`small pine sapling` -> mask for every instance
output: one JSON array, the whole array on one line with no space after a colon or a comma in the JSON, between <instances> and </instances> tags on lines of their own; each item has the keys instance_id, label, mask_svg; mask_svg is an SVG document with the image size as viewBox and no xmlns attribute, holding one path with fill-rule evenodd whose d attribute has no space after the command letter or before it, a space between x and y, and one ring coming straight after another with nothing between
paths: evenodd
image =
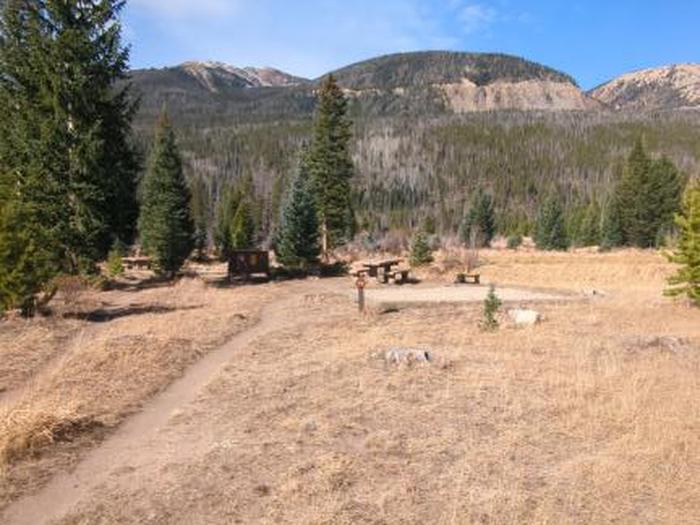
<instances>
[{"instance_id":1,"label":"small pine sapling","mask_svg":"<svg viewBox=\"0 0 700 525\"><path fill-rule=\"evenodd\" d=\"M497 317L497 315L502 305L502 302L495 292L495 286L491 284L486 298L484 302L482 329L486 331L496 331L499 327L499 323Z\"/></svg>"}]
</instances>

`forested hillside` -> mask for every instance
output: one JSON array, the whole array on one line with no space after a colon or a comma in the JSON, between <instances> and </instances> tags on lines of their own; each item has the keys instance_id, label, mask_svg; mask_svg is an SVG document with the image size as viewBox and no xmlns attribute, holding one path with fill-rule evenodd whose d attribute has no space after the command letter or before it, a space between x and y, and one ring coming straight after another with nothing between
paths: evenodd
<instances>
[{"instance_id":1,"label":"forested hillside","mask_svg":"<svg viewBox=\"0 0 700 525\"><path fill-rule=\"evenodd\" d=\"M694 111L616 112L583 95L570 77L549 68L510 56L429 52L382 57L344 68L334 73L349 99L349 113L354 122L355 208L358 227L377 235L389 229L413 229L429 217L441 234L456 234L472 194L480 187L493 194L500 233L530 232L539 206L550 193L560 195L569 222L577 222L592 202L601 206L620 177L624 161L636 140L642 137L652 156L667 155L686 174L697 173L700 166L700 113ZM278 220L280 203L298 167L300 147L309 141L317 84L208 90L200 85L188 89L189 76L178 77L177 71L134 72L135 91L143 94L141 110L135 124L144 145L150 141L153 123L164 102L168 104L185 158L185 169L207 223L213 224L213 213L225 189L243 185L255 194L256 218L266 239ZM507 85L518 93L537 87L534 98L513 99L521 108L458 112L444 87L465 84L475 90ZM565 111L557 105L542 111L540 103L553 95L552 86L565 89ZM482 91L480 96L495 95L493 91Z\"/></svg>"},{"instance_id":2,"label":"forested hillside","mask_svg":"<svg viewBox=\"0 0 700 525\"><path fill-rule=\"evenodd\" d=\"M494 194L500 231L504 232L531 227L541 198L551 191L559 191L570 214L594 201L601 203L610 192L636 139L642 135L652 156L666 154L687 174L697 173L700 167L700 114L660 114L655 116L599 113L499 113L437 118L424 121L395 118L355 121L356 209L359 226L375 233L390 228L412 228L431 215L441 233L456 233L470 195L480 186ZM205 194L212 211L224 188L250 178L261 206L260 219L266 233L276 220L282 194L295 173L300 147L310 136L310 120L290 122L202 129L191 126L179 129L187 174Z\"/></svg>"}]
</instances>

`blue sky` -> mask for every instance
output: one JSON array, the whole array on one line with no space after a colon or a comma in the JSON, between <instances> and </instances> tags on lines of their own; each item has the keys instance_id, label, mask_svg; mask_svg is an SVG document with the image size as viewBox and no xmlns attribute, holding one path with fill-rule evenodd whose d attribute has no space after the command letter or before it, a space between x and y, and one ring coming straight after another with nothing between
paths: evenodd
<instances>
[{"instance_id":1,"label":"blue sky","mask_svg":"<svg viewBox=\"0 0 700 525\"><path fill-rule=\"evenodd\" d=\"M525 1L503 0L130 0L124 13L125 38L132 46L132 67L171 66L189 60L219 60L239 66L272 66L300 76L316 77L335 68L385 53L431 49L502 52L521 56L570 73L587 89L628 71L672 63L700 62L700 0L576 0L570 1L540 0Z\"/></svg>"}]
</instances>

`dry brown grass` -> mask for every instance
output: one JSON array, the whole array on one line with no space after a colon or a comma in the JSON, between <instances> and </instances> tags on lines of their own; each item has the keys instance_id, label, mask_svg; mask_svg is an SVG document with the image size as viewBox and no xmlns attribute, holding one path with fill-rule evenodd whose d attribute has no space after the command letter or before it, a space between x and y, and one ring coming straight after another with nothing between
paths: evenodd
<instances>
[{"instance_id":1,"label":"dry brown grass","mask_svg":"<svg viewBox=\"0 0 700 525\"><path fill-rule=\"evenodd\" d=\"M261 307L271 296L271 290L245 289L216 289L197 279L185 279L172 286L157 286L145 289L95 293L84 299L94 311L77 308L84 320L55 318L26 321L18 319L5 321L2 325L0 339L6 343L0 346L0 377L6 390L0 399L0 508L43 479L58 465L64 466L77 458L75 452L113 427L141 406L143 402L168 385L205 352L217 346L255 321Z\"/></svg>"},{"instance_id":2,"label":"dry brown grass","mask_svg":"<svg viewBox=\"0 0 700 525\"><path fill-rule=\"evenodd\" d=\"M167 436L180 436L176 454L163 449L148 464L101 487L65 523L334 523L696 523L700 512L700 334L700 312L660 296L669 269L656 254L633 252L606 254L537 254L486 252L482 275L498 282L575 290L590 287L609 293L588 301L538 306L548 321L529 330L506 327L491 335L478 330L479 306L439 306L359 319L352 304L340 297L326 296L297 305L298 326L281 330L252 344L206 391L194 406L184 409L171 424ZM441 366L388 366L373 355L392 346L429 347L441 357ZM350 283L339 282L340 291Z\"/></svg>"}]
</instances>

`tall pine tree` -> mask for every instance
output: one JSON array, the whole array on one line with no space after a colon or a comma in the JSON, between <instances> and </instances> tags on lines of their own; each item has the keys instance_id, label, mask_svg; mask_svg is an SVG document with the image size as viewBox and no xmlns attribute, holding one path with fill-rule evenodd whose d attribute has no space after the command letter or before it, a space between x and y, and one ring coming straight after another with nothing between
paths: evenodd
<instances>
[{"instance_id":1,"label":"tall pine tree","mask_svg":"<svg viewBox=\"0 0 700 525\"><path fill-rule=\"evenodd\" d=\"M275 239L277 259L286 266L305 268L317 261L320 254L319 235L318 223L314 201L309 189L309 180L305 163L302 163L299 173L293 183L282 210L279 228Z\"/></svg>"},{"instance_id":2,"label":"tall pine tree","mask_svg":"<svg viewBox=\"0 0 700 525\"><path fill-rule=\"evenodd\" d=\"M140 239L143 250L153 258L155 268L161 273L171 277L180 269L185 260L192 252L194 245L194 226L190 211L191 195L183 173L182 163L174 132L164 110L157 125L154 144L149 159L147 172L143 181L141 210L139 218Z\"/></svg>"},{"instance_id":3,"label":"tall pine tree","mask_svg":"<svg viewBox=\"0 0 700 525\"><path fill-rule=\"evenodd\" d=\"M654 234L654 244L659 247L663 244L665 236L671 233L674 228L674 216L680 211L683 197L683 182L681 174L674 164L666 156L652 162L650 169L649 180L650 187L648 192L649 198L647 205L647 216L650 223L650 234Z\"/></svg>"},{"instance_id":4,"label":"tall pine tree","mask_svg":"<svg viewBox=\"0 0 700 525\"><path fill-rule=\"evenodd\" d=\"M83 2L78 0L47 1L7 0L0 7L0 108L4 117L0 121L0 185L13 189L1 197L5 224L14 223L23 231L0 231L0 243L12 243L10 251L26 261L29 256L20 251L40 249L45 255L32 257L36 269L23 279L25 292L41 290L58 271L76 272L90 267L107 252L114 239L131 240L135 224L135 178L139 163L128 138L134 108L128 100L128 83L123 81L127 70L128 51L121 45L119 17L124 1ZM0 274L13 275L13 269L5 266L8 260L0 259ZM41 261L52 262L40 268Z\"/></svg>"},{"instance_id":5,"label":"tall pine tree","mask_svg":"<svg viewBox=\"0 0 700 525\"><path fill-rule=\"evenodd\" d=\"M616 192L619 205L620 222L626 243L634 246L645 247L651 246L656 234L650 234L647 222L646 202L649 197L649 175L651 160L646 153L642 139L640 137L635 143L625 167L622 179L619 184Z\"/></svg>"},{"instance_id":6,"label":"tall pine tree","mask_svg":"<svg viewBox=\"0 0 700 525\"><path fill-rule=\"evenodd\" d=\"M683 202L683 212L675 218L680 231L680 238L678 246L674 253L669 256L669 260L681 266L677 273L669 279L669 283L672 287L666 293L671 296L686 295L695 306L700 306L700 182L696 182L686 190Z\"/></svg>"},{"instance_id":7,"label":"tall pine tree","mask_svg":"<svg viewBox=\"0 0 700 525\"><path fill-rule=\"evenodd\" d=\"M673 227L673 216L679 210L682 191L682 178L676 167L666 158L652 160L646 153L643 142L640 138L635 144L626 164L623 176L616 189L616 197L622 234L626 244L643 248L653 247L659 243L660 238Z\"/></svg>"},{"instance_id":8,"label":"tall pine tree","mask_svg":"<svg viewBox=\"0 0 700 525\"><path fill-rule=\"evenodd\" d=\"M351 124L347 117L347 99L331 74L322 82L319 92L312 141L309 151L308 160L312 186L318 214L321 234L322 253L326 259L333 248L349 240L353 233L354 225L354 217L351 200L351 181L354 171L350 150Z\"/></svg>"}]
</instances>

